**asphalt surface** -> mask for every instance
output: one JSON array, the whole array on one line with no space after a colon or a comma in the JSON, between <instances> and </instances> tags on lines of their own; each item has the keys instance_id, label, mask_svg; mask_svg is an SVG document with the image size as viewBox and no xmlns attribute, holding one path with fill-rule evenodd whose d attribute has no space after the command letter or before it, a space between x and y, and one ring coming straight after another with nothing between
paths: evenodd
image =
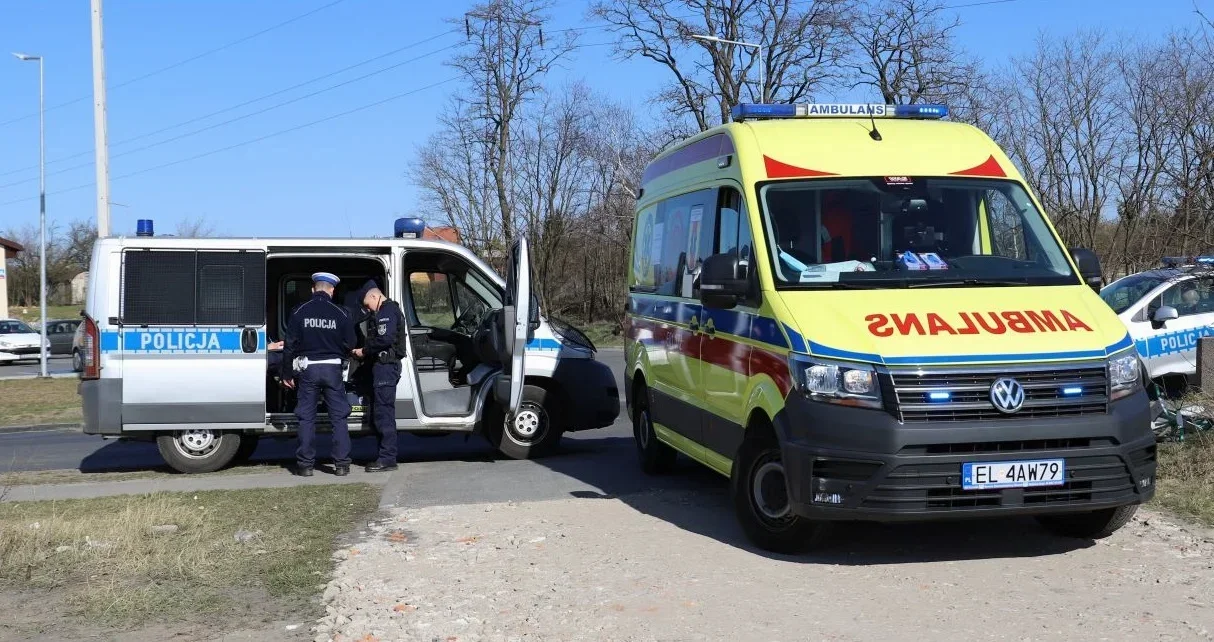
<instances>
[{"instance_id":1,"label":"asphalt surface","mask_svg":"<svg viewBox=\"0 0 1214 642\"><path fill-rule=\"evenodd\" d=\"M409 506L517 500L528 501L571 496L607 496L653 488L652 482L636 469L630 424L622 417L608 428L566 435L561 453L536 461L505 460L480 436L419 437L402 433L399 442L401 468L388 480L382 503L387 506ZM76 429L50 429L0 434L0 472L75 469L91 475L83 481L105 481L107 472L150 470L167 470L153 442L110 440L82 434ZM294 439L263 439L250 462L254 464L279 464L285 467L294 461ZM688 474L669 477L665 485L690 486L698 479L714 479L713 475L686 463ZM375 459L376 445L373 437L354 439L353 458L357 463ZM623 351L604 349L598 357L612 368L622 389ZM321 435L318 451L322 462L328 450L328 435ZM236 475L232 480L248 477L252 485L260 475Z\"/></svg>"},{"instance_id":2,"label":"asphalt surface","mask_svg":"<svg viewBox=\"0 0 1214 642\"><path fill-rule=\"evenodd\" d=\"M32 361L4 362L0 360L0 379L34 377L40 375L40 362L36 359ZM74 376L75 374L72 368L70 355L57 355L48 358L48 375L53 376Z\"/></svg>"}]
</instances>

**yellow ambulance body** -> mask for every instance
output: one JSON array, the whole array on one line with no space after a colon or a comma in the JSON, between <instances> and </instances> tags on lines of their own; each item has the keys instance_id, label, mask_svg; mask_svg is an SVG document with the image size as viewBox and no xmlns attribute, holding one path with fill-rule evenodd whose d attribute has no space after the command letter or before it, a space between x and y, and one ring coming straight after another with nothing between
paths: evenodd
<instances>
[{"instance_id":1,"label":"yellow ambulance body","mask_svg":"<svg viewBox=\"0 0 1214 642\"><path fill-rule=\"evenodd\" d=\"M1100 277L1094 253L1067 249L1011 161L987 135L970 125L947 121L943 105L739 105L731 122L688 139L663 153L646 168L637 209L629 278L626 361L626 393L642 468L653 473L669 470L678 452L730 478L737 516L754 543L774 551L800 551L821 541L832 522L843 520L914 520L1030 514L1054 532L1079 537L1102 537L1122 526L1154 490L1155 447L1137 354L1124 326L1089 286Z\"/></svg>"}]
</instances>

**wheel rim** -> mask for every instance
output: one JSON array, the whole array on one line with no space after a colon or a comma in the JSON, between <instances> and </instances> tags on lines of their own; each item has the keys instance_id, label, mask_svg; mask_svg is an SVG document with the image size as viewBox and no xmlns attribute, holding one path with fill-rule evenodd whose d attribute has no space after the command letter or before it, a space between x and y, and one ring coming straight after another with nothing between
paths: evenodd
<instances>
[{"instance_id":1,"label":"wheel rim","mask_svg":"<svg viewBox=\"0 0 1214 642\"><path fill-rule=\"evenodd\" d=\"M177 452L183 456L192 459L204 459L212 455L218 446L220 440L217 432L207 429L191 429L184 431L180 431L174 435L173 444Z\"/></svg>"},{"instance_id":2,"label":"wheel rim","mask_svg":"<svg viewBox=\"0 0 1214 642\"><path fill-rule=\"evenodd\" d=\"M639 446L642 451L648 450L650 443L650 435L651 431L650 424L650 418L647 409L642 409L638 414L637 424L635 432L635 437Z\"/></svg>"},{"instance_id":3,"label":"wheel rim","mask_svg":"<svg viewBox=\"0 0 1214 642\"><path fill-rule=\"evenodd\" d=\"M785 473L782 463L778 458L767 456L758 463L754 470L751 486L752 505L760 518L772 525L782 525L788 522L791 516L791 507L788 495Z\"/></svg>"},{"instance_id":4,"label":"wheel rim","mask_svg":"<svg viewBox=\"0 0 1214 642\"><path fill-rule=\"evenodd\" d=\"M512 418L506 419L506 432L509 438L517 444L524 446L532 445L543 440L548 431L549 419L546 410L541 406L533 402L523 402L517 414Z\"/></svg>"}]
</instances>

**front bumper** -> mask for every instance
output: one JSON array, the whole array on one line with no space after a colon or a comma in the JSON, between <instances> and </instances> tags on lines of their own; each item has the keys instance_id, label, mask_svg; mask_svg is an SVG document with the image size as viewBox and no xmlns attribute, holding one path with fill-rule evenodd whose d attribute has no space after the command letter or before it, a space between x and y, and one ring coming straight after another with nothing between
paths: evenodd
<instances>
[{"instance_id":1,"label":"front bumper","mask_svg":"<svg viewBox=\"0 0 1214 642\"><path fill-rule=\"evenodd\" d=\"M565 409L568 432L600 428L612 425L620 413L620 401L618 385L612 372L605 363L592 359L574 359L566 358L558 361L554 374L554 379L564 393Z\"/></svg>"},{"instance_id":2,"label":"front bumper","mask_svg":"<svg viewBox=\"0 0 1214 642\"><path fill-rule=\"evenodd\" d=\"M1110 404L1108 414L1077 416L961 422L901 423L884 411L853 408L813 402L793 393L773 422L780 433L793 510L810 519L887 521L941 519L1086 511L1147 502L1154 494L1157 444L1150 430L1150 414L1145 392ZM1020 489L962 490L961 481L962 463L1065 458L1067 478L1063 485Z\"/></svg>"}]
</instances>

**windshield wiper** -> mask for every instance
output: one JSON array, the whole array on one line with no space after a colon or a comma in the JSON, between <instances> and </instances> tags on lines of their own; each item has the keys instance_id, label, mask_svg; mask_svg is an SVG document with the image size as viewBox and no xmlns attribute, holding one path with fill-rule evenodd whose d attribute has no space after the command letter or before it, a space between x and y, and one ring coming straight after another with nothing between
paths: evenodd
<instances>
[{"instance_id":1,"label":"windshield wiper","mask_svg":"<svg viewBox=\"0 0 1214 642\"><path fill-rule=\"evenodd\" d=\"M1028 279L983 279L969 278L971 279L951 280L926 281L911 283L906 286L910 288L937 287L955 287L964 286L979 287L990 286L994 287L1005 286L1017 286L1028 285Z\"/></svg>"}]
</instances>

